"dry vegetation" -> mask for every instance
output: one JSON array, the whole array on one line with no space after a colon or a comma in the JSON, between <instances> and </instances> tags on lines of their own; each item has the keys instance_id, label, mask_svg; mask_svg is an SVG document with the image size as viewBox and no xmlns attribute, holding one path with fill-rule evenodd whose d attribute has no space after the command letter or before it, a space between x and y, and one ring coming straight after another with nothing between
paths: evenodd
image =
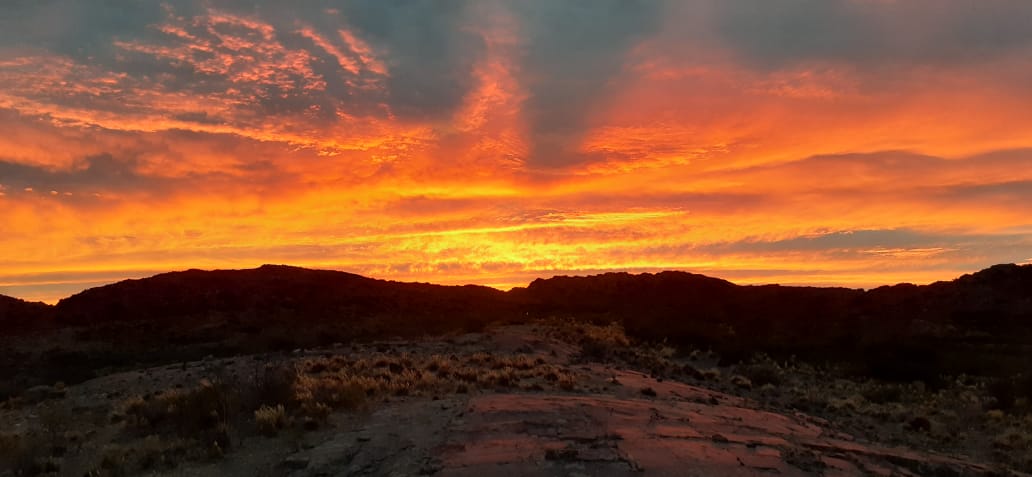
<instances>
[{"instance_id":1,"label":"dry vegetation","mask_svg":"<svg viewBox=\"0 0 1032 477\"><path fill-rule=\"evenodd\" d=\"M880 380L857 374L851 368L833 363L813 364L790 357L782 360L760 353L735 363L726 363L717 353L707 350L671 347L665 343L643 343L630 340L617 323L601 326L572 320L551 320L542 324L549 335L580 346L580 360L615 363L646 372L660 379L674 379L752 398L775 410L804 412L824 418L845 431L872 441L955 454L974 455L1010 468L1032 473L1032 374L1001 378L977 376L934 376L929 383L918 380L901 382ZM656 392L645 387L640 392L648 397Z\"/></svg>"},{"instance_id":2,"label":"dry vegetation","mask_svg":"<svg viewBox=\"0 0 1032 477\"><path fill-rule=\"evenodd\" d=\"M709 351L633 341L618 324L599 325L576 321L555 319L533 323L531 331L545 341L569 345L572 363L562 356L561 347L525 346L514 352L491 351L481 342L456 344L456 340L359 345L286 355L267 355L147 369L138 379L151 375L158 387L134 386L108 396L106 407L77 407L60 383L13 397L4 402L0 417L31 409L35 417L0 431L0 476L57 475L121 476L173 469L180 465L221 459L248 439L286 439L332 427L334 415L366 412L386 401L410 399L437 399L447 396L497 392L602 392L619 383L591 376L582 365L597 363L645 372L659 380L677 380L751 398L769 408L785 412L800 411L822 417L847 432L876 441L978 456L1019 470L1032 471L1032 404L1028 398L1032 380L1023 376L1005 380L968 376L945 377L936 388L922 382L889 382L854 376L846 369L760 355L735 363L722 363L719 355ZM655 397L655 389L633 389L640 398Z\"/></svg>"},{"instance_id":3,"label":"dry vegetation","mask_svg":"<svg viewBox=\"0 0 1032 477\"><path fill-rule=\"evenodd\" d=\"M72 411L60 385L38 390L30 403L22 396L5 400L4 409L14 412L32 409L38 399L38 418L26 430L0 433L0 476L6 468L13 476L67 474L70 468L84 468L89 476L118 476L173 469L186 462L204 462L221 459L243 440L257 436L287 439L326 427L335 412L365 412L385 400L413 398L439 398L443 396L500 391L513 392L574 392L586 378L566 366L548 362L538 353L487 353L481 344L446 353L421 348L416 342L408 345L357 347L348 352L326 351L311 355L210 361L188 368L186 364L145 370L144 375L176 375L171 386L112 400L106 412L101 409L83 414L90 422L65 417ZM110 436L87 448L76 445L84 438L68 428L92 428L90 437L97 438L98 429L108 429Z\"/></svg>"}]
</instances>

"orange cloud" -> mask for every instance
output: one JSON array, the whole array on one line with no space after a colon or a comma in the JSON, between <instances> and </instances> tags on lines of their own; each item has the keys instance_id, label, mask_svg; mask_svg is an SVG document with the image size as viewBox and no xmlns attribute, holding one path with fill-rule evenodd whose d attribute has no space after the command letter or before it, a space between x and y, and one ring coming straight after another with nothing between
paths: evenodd
<instances>
[{"instance_id":1,"label":"orange cloud","mask_svg":"<svg viewBox=\"0 0 1032 477\"><path fill-rule=\"evenodd\" d=\"M551 274L688 269L750 283L777 282L861 286L942 279L1001 261L1023 261L1032 253L1032 147L1023 78L1030 72L1019 45L977 61L945 56L909 63L929 46L907 37L908 50L879 56L846 41L832 53L805 42L791 46L764 44L774 32L721 28L748 15L720 2L661 2L634 12L545 3L462 2L352 12L297 9L283 15L173 5L157 13L156 22L105 37L93 58L66 49L0 45L0 232L0 292L50 300L99 283L172 269L251 267L271 262L341 269L387 278L509 287ZM870 2L846 8L864 22L888 22L877 5ZM569 23L556 32L551 13ZM938 39L941 31L914 31Z\"/></svg>"}]
</instances>

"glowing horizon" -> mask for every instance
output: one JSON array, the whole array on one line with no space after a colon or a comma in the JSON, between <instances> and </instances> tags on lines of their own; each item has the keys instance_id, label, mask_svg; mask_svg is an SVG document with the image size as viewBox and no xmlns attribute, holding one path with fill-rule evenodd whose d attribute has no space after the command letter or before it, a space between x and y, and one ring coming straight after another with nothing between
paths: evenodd
<instances>
[{"instance_id":1,"label":"glowing horizon","mask_svg":"<svg viewBox=\"0 0 1032 477\"><path fill-rule=\"evenodd\" d=\"M267 263L342 270L377 278L450 284L473 283L505 288L560 274L677 269L750 283L868 286L951 279L998 263L1032 263L1032 54L1032 4L1015 0L853 0L469 1L396 5L370 0L334 1L296 6L253 0L104 4L58 0L0 5L0 294L51 302L93 286L175 270L252 268Z\"/></svg>"}]
</instances>

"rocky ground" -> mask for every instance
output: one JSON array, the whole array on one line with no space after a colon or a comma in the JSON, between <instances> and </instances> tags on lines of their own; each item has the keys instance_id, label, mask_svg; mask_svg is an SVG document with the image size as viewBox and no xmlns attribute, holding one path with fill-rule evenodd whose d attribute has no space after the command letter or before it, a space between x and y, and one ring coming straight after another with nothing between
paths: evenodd
<instances>
[{"instance_id":1,"label":"rocky ground","mask_svg":"<svg viewBox=\"0 0 1032 477\"><path fill-rule=\"evenodd\" d=\"M1022 475L1032 469L1032 424L1026 402L1010 403L1006 412L994 408L991 395L977 379L961 377L935 391L919 383L893 384L844 377L833 370L757 357L749 362L720 367L713 353L631 343L617 327L559 322L494 327L482 333L416 340L339 345L323 349L206 360L107 374L73 386L51 385L25 390L0 408L0 475L237 475L241 476L432 475L460 476L547 475L884 475Z\"/></svg>"}]
</instances>

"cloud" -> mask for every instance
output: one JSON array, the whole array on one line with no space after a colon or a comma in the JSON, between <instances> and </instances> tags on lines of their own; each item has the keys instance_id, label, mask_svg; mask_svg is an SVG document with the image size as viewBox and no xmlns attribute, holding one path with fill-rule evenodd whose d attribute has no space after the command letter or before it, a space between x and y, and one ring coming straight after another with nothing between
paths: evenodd
<instances>
[{"instance_id":1,"label":"cloud","mask_svg":"<svg viewBox=\"0 0 1032 477\"><path fill-rule=\"evenodd\" d=\"M1032 33L1027 26L1032 19L1032 5L1018 0L1005 0L986 2L975 0L919 0L897 1L857 0L737 0L717 3L715 22L720 39L752 63L770 68L779 68L795 63L826 61L869 65L911 63L951 64L984 61L1010 54L1026 54L1032 46Z\"/></svg>"},{"instance_id":2,"label":"cloud","mask_svg":"<svg viewBox=\"0 0 1032 477\"><path fill-rule=\"evenodd\" d=\"M425 120L439 120L448 116L459 107L473 81L470 72L484 46L477 34L466 27L471 18L465 13L475 2L384 2L376 0L363 0L338 3L339 14L328 16L327 21L345 19L357 29L349 34L374 48L379 45L390 54L390 60L383 62L392 73L385 83L390 93L389 101L393 112L402 117Z\"/></svg>"},{"instance_id":3,"label":"cloud","mask_svg":"<svg viewBox=\"0 0 1032 477\"><path fill-rule=\"evenodd\" d=\"M530 160L533 167L549 167L569 165L587 159L571 146L586 127L585 120L600 96L604 97L615 76L619 76L625 64L625 54L646 38L654 33L663 12L662 2L633 1L629 2L607 0L596 2L556 2L538 1L517 3L516 10L526 25L528 38L524 60L526 71L522 78L529 92L526 112L536 144Z\"/></svg>"},{"instance_id":4,"label":"cloud","mask_svg":"<svg viewBox=\"0 0 1032 477\"><path fill-rule=\"evenodd\" d=\"M516 285L542 275L577 271L691 269L744 280L855 284L943 278L999 261L1027 259L1032 179L1028 78L1029 8L1024 2L838 0L556 1L463 0L440 2L334 0L290 4L268 0L138 2L131 5L90 5L69 0L11 1L0 4L0 162L0 260L17 291L70 289L62 281L90 282L156 269L249 267L274 261L343 269L389 278Z\"/></svg>"},{"instance_id":5,"label":"cloud","mask_svg":"<svg viewBox=\"0 0 1032 477\"><path fill-rule=\"evenodd\" d=\"M5 187L46 191L58 191L91 194L100 191L114 191L130 189L144 189L156 186L156 180L138 175L135 171L132 163L119 161L109 155L98 155L85 158L70 171L58 170L54 171L21 164L0 161L0 179Z\"/></svg>"}]
</instances>

